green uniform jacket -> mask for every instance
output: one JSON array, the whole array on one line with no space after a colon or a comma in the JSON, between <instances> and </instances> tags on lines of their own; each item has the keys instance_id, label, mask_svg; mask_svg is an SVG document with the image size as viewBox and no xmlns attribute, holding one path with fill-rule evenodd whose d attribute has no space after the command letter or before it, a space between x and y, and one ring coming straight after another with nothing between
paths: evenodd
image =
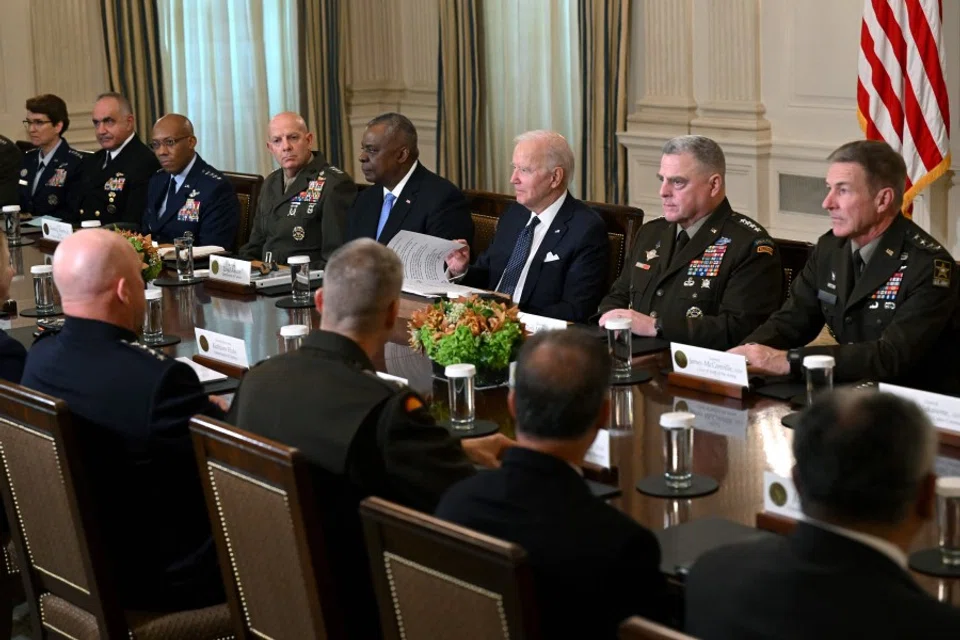
<instances>
[{"instance_id":1,"label":"green uniform jacket","mask_svg":"<svg viewBox=\"0 0 960 640\"><path fill-rule=\"evenodd\" d=\"M274 261L284 264L291 255L306 255L310 257L312 266L322 267L337 248L343 243L346 213L356 197L357 188L351 177L336 167L328 164L321 153L315 151L312 161L305 166L287 190L283 190L283 172L281 168L266 177L260 196L249 242L240 249L241 257L248 260L262 260L266 251L272 252Z\"/></svg>"},{"instance_id":2,"label":"green uniform jacket","mask_svg":"<svg viewBox=\"0 0 960 640\"><path fill-rule=\"evenodd\" d=\"M753 220L732 210L725 198L680 252L673 256L677 225L660 218L643 225L637 235L627 262L610 292L600 303L599 312L631 306L634 310L660 319L664 338L671 341L719 350L733 348L780 306L783 278L779 253L768 233Z\"/></svg>"}]
</instances>

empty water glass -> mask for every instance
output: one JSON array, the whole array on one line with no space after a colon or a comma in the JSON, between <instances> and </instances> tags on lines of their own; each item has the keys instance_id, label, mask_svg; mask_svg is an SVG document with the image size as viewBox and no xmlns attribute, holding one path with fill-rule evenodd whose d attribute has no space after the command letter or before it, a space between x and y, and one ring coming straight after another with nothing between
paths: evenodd
<instances>
[{"instance_id":1,"label":"empty water glass","mask_svg":"<svg viewBox=\"0 0 960 640\"><path fill-rule=\"evenodd\" d=\"M475 418L474 391L474 378L476 374L476 367L472 364L456 364L445 367L445 375L448 380L448 396L451 425L456 429L470 429L473 425Z\"/></svg>"},{"instance_id":2,"label":"empty water glass","mask_svg":"<svg viewBox=\"0 0 960 640\"><path fill-rule=\"evenodd\" d=\"M693 429L695 414L687 412L669 412L661 415L660 422L664 435L665 481L668 487L679 488L688 488L692 485Z\"/></svg>"},{"instance_id":3,"label":"empty water glass","mask_svg":"<svg viewBox=\"0 0 960 640\"><path fill-rule=\"evenodd\" d=\"M631 322L630 318L615 317L607 320L604 325L607 331L608 346L612 361L612 373L615 378L628 378L631 374L632 352L632 341Z\"/></svg>"},{"instance_id":4,"label":"empty water glass","mask_svg":"<svg viewBox=\"0 0 960 640\"><path fill-rule=\"evenodd\" d=\"M941 477L936 480L937 508L937 517L939 529L939 546L943 563L949 565L960 565L960 477Z\"/></svg>"},{"instance_id":5,"label":"empty water glass","mask_svg":"<svg viewBox=\"0 0 960 640\"><path fill-rule=\"evenodd\" d=\"M294 351L300 348L305 337L310 333L310 327L300 324L284 325L280 329L280 334L283 344L283 352L286 353Z\"/></svg>"},{"instance_id":6,"label":"empty water glass","mask_svg":"<svg viewBox=\"0 0 960 640\"><path fill-rule=\"evenodd\" d=\"M611 386L610 391L610 410L609 429L611 433L632 431L634 422L634 399L632 387L621 385L619 386Z\"/></svg>"},{"instance_id":7,"label":"empty water glass","mask_svg":"<svg viewBox=\"0 0 960 640\"><path fill-rule=\"evenodd\" d=\"M148 289L145 291L146 305L142 336L143 342L147 344L155 344L163 341L163 329L162 325L163 315L162 303L163 293L162 289Z\"/></svg>"},{"instance_id":8,"label":"empty water glass","mask_svg":"<svg viewBox=\"0 0 960 640\"><path fill-rule=\"evenodd\" d=\"M178 277L179 281L189 281L193 279L194 274L193 244L194 240L191 232L186 232L183 237L174 238L174 244Z\"/></svg>"},{"instance_id":9,"label":"empty water glass","mask_svg":"<svg viewBox=\"0 0 960 640\"><path fill-rule=\"evenodd\" d=\"M804 357L803 362L806 377L807 399L808 404L812 404L816 397L822 393L832 390L833 386L833 370L835 366L835 360L832 356L826 355L810 355Z\"/></svg>"},{"instance_id":10,"label":"empty water glass","mask_svg":"<svg viewBox=\"0 0 960 640\"><path fill-rule=\"evenodd\" d=\"M4 226L8 241L8 244L19 244L21 239L20 226L20 207L17 205L8 205L2 207L2 211L4 219Z\"/></svg>"},{"instance_id":11,"label":"empty water glass","mask_svg":"<svg viewBox=\"0 0 960 640\"><path fill-rule=\"evenodd\" d=\"M309 256L289 256L288 263L291 274L292 298L295 303L305 304L310 303L311 299L310 291Z\"/></svg>"},{"instance_id":12,"label":"empty water glass","mask_svg":"<svg viewBox=\"0 0 960 640\"><path fill-rule=\"evenodd\" d=\"M31 267L31 272L34 282L35 306L38 314L53 314L55 311L55 300L53 274L53 265L35 265Z\"/></svg>"}]
</instances>

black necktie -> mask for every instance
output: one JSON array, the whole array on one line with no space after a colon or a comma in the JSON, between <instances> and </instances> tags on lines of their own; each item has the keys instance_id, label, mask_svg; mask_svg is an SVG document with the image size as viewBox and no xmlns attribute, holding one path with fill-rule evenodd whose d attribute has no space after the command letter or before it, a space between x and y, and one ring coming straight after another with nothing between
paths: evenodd
<instances>
[{"instance_id":1,"label":"black necktie","mask_svg":"<svg viewBox=\"0 0 960 640\"><path fill-rule=\"evenodd\" d=\"M540 223L539 216L534 216L522 230L519 235L513 251L504 271L498 291L512 296L517 285L531 249L534 228Z\"/></svg>"},{"instance_id":2,"label":"black necktie","mask_svg":"<svg viewBox=\"0 0 960 640\"><path fill-rule=\"evenodd\" d=\"M853 266L854 282L856 283L862 273L863 269L865 265L864 261L859 250L853 252L852 256Z\"/></svg>"},{"instance_id":3,"label":"black necktie","mask_svg":"<svg viewBox=\"0 0 960 640\"><path fill-rule=\"evenodd\" d=\"M165 201L164 211L160 214L161 216L169 210L177 190L175 177L171 177L167 193L166 202Z\"/></svg>"},{"instance_id":4,"label":"black necktie","mask_svg":"<svg viewBox=\"0 0 960 640\"><path fill-rule=\"evenodd\" d=\"M675 245L672 259L676 258L687 244L689 242L690 238L685 230L681 230L676 237L675 241Z\"/></svg>"},{"instance_id":5,"label":"black necktie","mask_svg":"<svg viewBox=\"0 0 960 640\"><path fill-rule=\"evenodd\" d=\"M103 170L104 169L108 168L110 164L112 159L111 157L111 153L107 150L105 161L103 166Z\"/></svg>"},{"instance_id":6,"label":"black necktie","mask_svg":"<svg viewBox=\"0 0 960 640\"><path fill-rule=\"evenodd\" d=\"M41 159L37 171L35 175L31 190L31 195L35 194L35 192L39 184L45 165Z\"/></svg>"}]
</instances>

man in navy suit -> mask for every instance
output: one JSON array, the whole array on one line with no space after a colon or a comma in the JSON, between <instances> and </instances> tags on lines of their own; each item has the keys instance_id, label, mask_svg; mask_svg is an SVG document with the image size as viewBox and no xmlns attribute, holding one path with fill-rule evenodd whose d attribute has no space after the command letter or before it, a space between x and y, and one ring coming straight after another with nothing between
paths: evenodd
<instances>
[{"instance_id":1,"label":"man in navy suit","mask_svg":"<svg viewBox=\"0 0 960 640\"><path fill-rule=\"evenodd\" d=\"M147 204L142 221L143 234L149 233L158 243L169 243L188 232L193 234L195 246L212 245L232 249L240 217L240 205L234 189L221 173L203 160L195 151L196 139L191 121L180 114L168 114L157 121L154 126L150 145L163 169L153 175L148 184Z\"/></svg>"},{"instance_id":2,"label":"man in navy suit","mask_svg":"<svg viewBox=\"0 0 960 640\"><path fill-rule=\"evenodd\" d=\"M69 218L78 198L81 179L80 167L85 155L72 148L63 137L70 125L67 106L63 100L56 95L44 94L26 100L26 118L23 122L31 142L35 147L24 155L19 179L19 200L21 211L36 216L51 215L62 219Z\"/></svg>"},{"instance_id":3,"label":"man in navy suit","mask_svg":"<svg viewBox=\"0 0 960 640\"><path fill-rule=\"evenodd\" d=\"M614 638L620 621L634 614L663 620L665 581L660 571L661 552L656 536L629 517L590 493L579 468L600 427L607 422L609 409L608 388L610 361L605 345L581 328L538 333L525 343L518 360L515 389L508 394L508 406L516 421L517 445L504 453L500 469L480 472L448 489L435 512L441 518L520 545L528 554L533 572L543 638Z\"/></svg>"},{"instance_id":4,"label":"man in navy suit","mask_svg":"<svg viewBox=\"0 0 960 640\"><path fill-rule=\"evenodd\" d=\"M469 246L452 252L446 257L451 276L463 276L462 284L498 291L510 295L523 311L571 321L582 322L594 313L606 287L609 247L605 224L598 214L570 195L567 189L574 167L574 156L565 138L555 132L540 130L523 133L515 139L511 181L516 190L517 204L510 206L501 217L491 246L469 266Z\"/></svg>"},{"instance_id":5,"label":"man in navy suit","mask_svg":"<svg viewBox=\"0 0 960 640\"><path fill-rule=\"evenodd\" d=\"M398 113L386 113L375 118L368 124L362 140L359 159L364 176L373 186L360 192L347 215L347 241L362 237L373 238L386 246L400 229L448 239L465 239L469 244L473 240L474 226L463 194L455 185L425 168L418 160L419 154L416 128L408 118Z\"/></svg>"}]
</instances>

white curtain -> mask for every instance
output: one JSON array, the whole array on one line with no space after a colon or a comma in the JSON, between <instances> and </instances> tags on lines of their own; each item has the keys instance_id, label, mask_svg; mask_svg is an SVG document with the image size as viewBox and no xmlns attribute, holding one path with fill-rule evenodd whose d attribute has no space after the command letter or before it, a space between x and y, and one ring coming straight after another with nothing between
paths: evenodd
<instances>
[{"instance_id":1,"label":"white curtain","mask_svg":"<svg viewBox=\"0 0 960 640\"><path fill-rule=\"evenodd\" d=\"M192 120L198 140L197 150L205 160L222 171L267 174L277 168L266 146L266 127L272 115L285 110L297 111L299 106L298 50L296 0L158 0L163 58L164 86L168 112L183 114Z\"/></svg>"},{"instance_id":2,"label":"white curtain","mask_svg":"<svg viewBox=\"0 0 960 640\"><path fill-rule=\"evenodd\" d=\"M575 157L579 157L579 143L581 131L581 94L577 0L485 0L483 5L484 75L486 98L483 128L486 136L485 188L496 192L514 194L510 179L514 137L522 132L535 129L551 129L565 136L573 148ZM576 183L571 183L571 193L577 194Z\"/></svg>"}]
</instances>

